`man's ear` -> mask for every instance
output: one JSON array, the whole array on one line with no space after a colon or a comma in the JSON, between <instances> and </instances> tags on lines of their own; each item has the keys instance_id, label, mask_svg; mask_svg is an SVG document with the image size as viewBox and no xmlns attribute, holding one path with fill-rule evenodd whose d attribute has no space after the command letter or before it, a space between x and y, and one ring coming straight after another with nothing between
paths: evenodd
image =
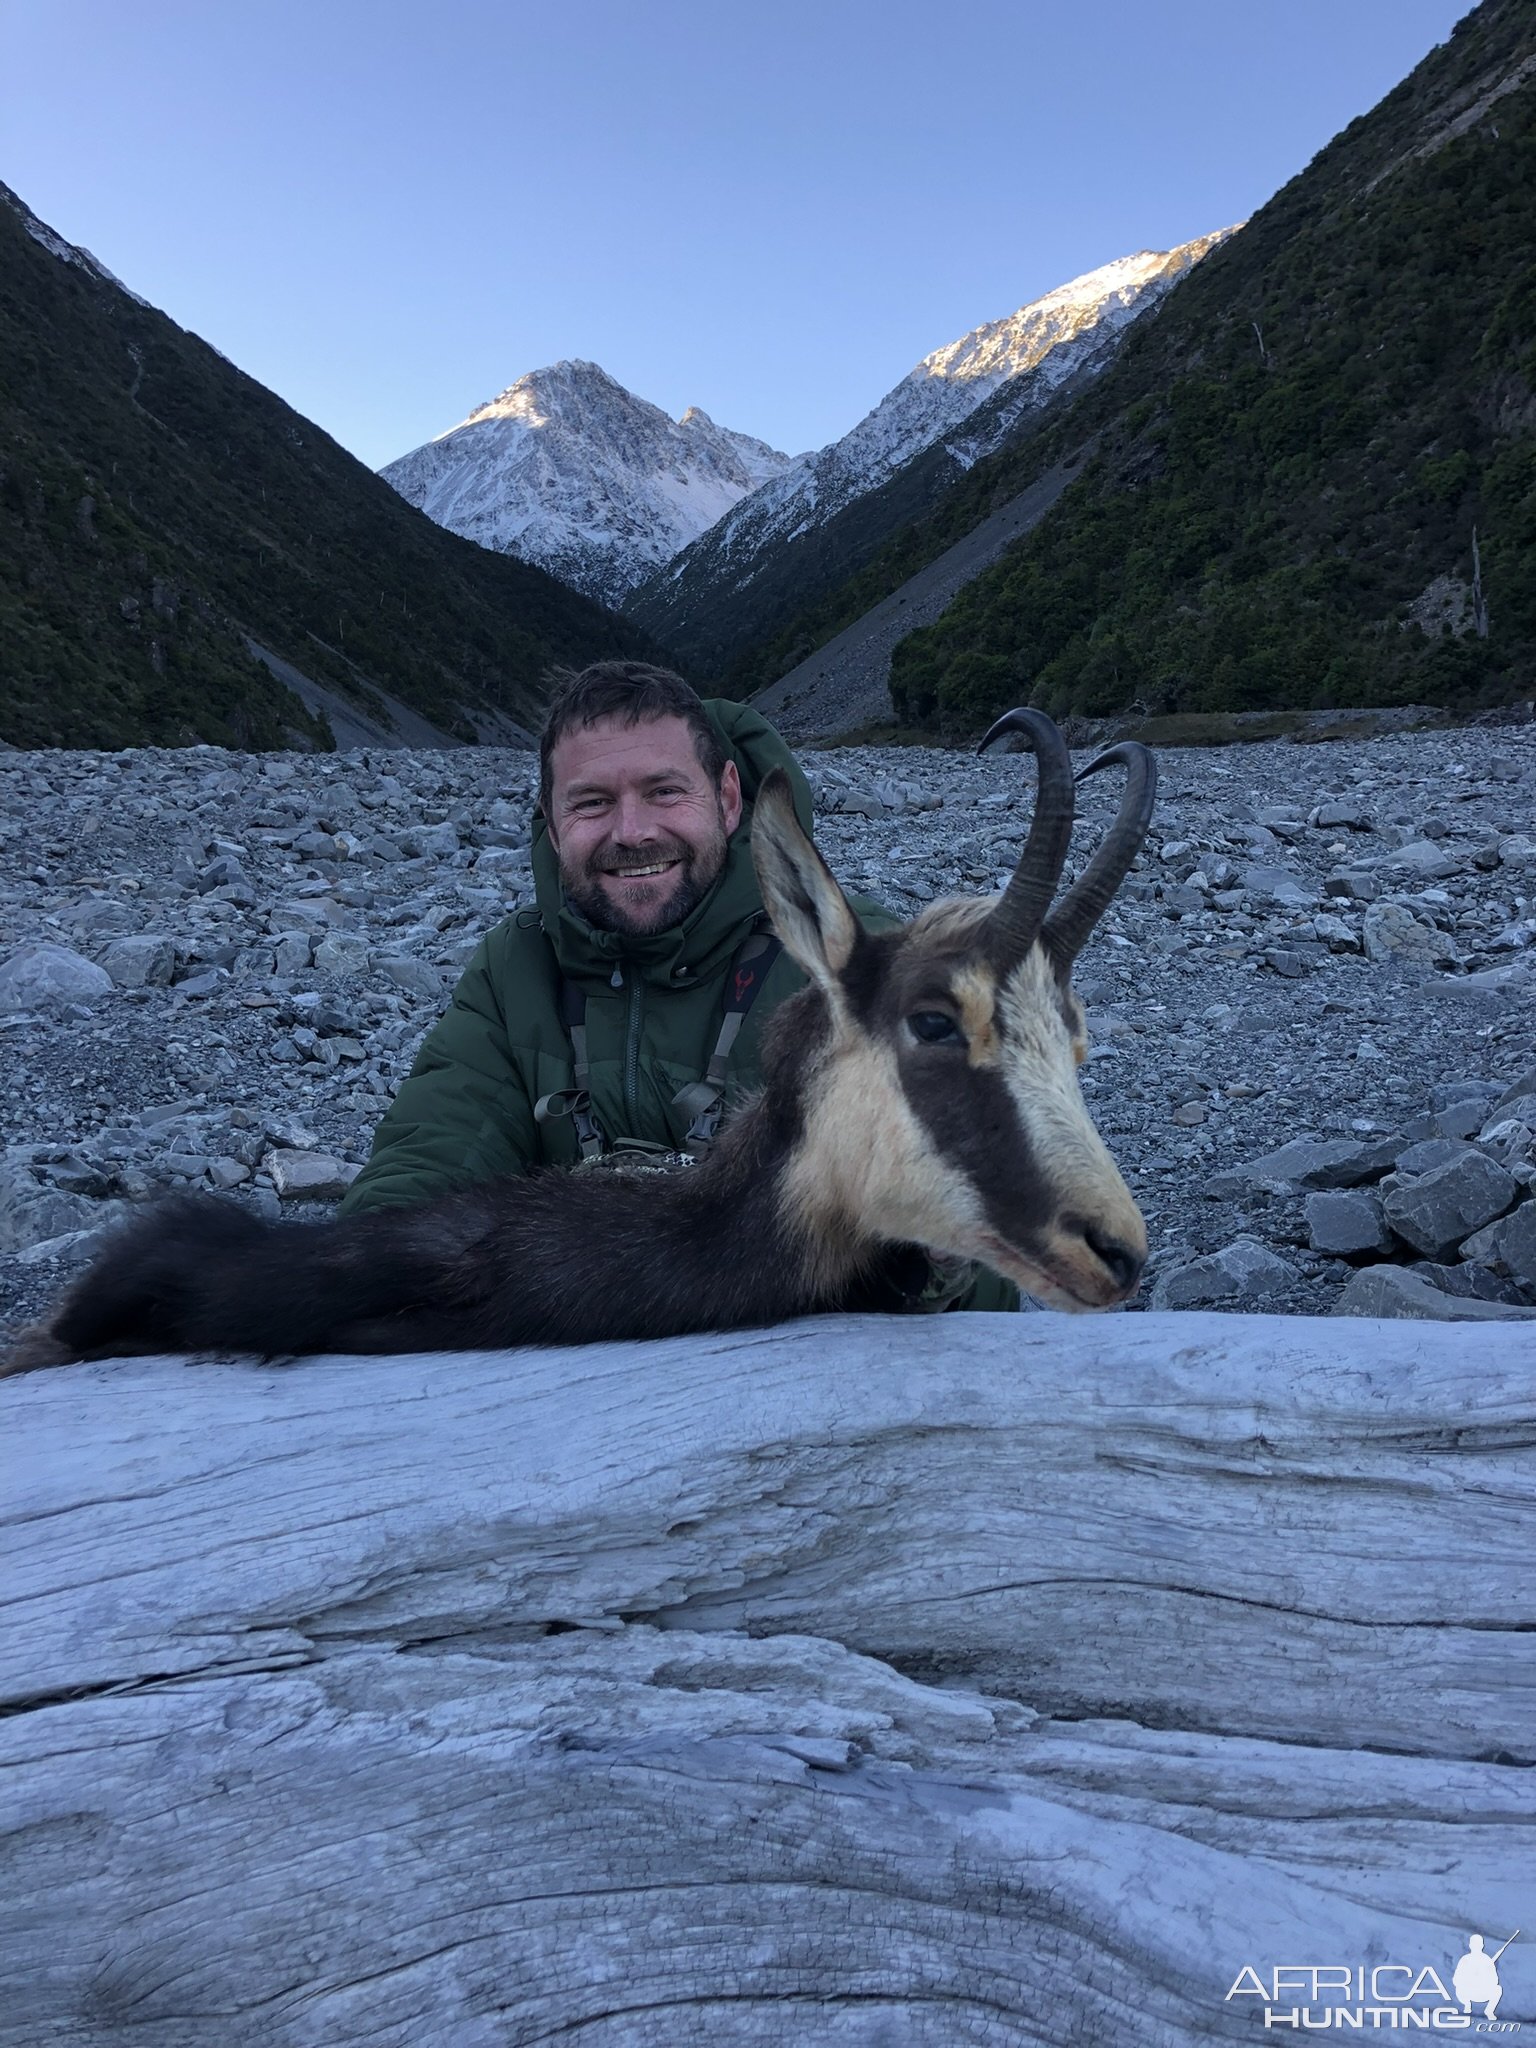
<instances>
[{"instance_id":1,"label":"man's ear","mask_svg":"<svg viewBox=\"0 0 1536 2048\"><path fill-rule=\"evenodd\" d=\"M761 894L776 931L790 954L818 986L830 990L848 964L862 936L861 929L837 881L796 818L791 783L783 770L775 767L761 785L753 811L751 847Z\"/></svg>"},{"instance_id":2,"label":"man's ear","mask_svg":"<svg viewBox=\"0 0 1536 2048\"><path fill-rule=\"evenodd\" d=\"M734 760L727 760L722 771L718 788L718 795L724 827L727 837L734 833L741 820L744 806L740 775Z\"/></svg>"}]
</instances>

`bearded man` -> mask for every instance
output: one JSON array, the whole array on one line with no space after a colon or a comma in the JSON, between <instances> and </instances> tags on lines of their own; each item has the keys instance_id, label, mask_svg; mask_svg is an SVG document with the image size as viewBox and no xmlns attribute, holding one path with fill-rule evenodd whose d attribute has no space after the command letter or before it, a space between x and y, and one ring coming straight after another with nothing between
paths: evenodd
<instances>
[{"instance_id":1,"label":"bearded man","mask_svg":"<svg viewBox=\"0 0 1536 2048\"><path fill-rule=\"evenodd\" d=\"M806 978L771 936L750 855L751 804L771 767L789 773L801 826L813 830L811 791L782 738L748 706L701 698L676 674L638 662L605 662L559 679L540 742L541 782L531 850L537 903L496 925L479 947L375 1134L371 1158L341 1204L341 1214L422 1201L457 1185L620 1152L702 1153L733 1106L760 1083L759 1052L765 1020ZM877 1309L1014 1308L1019 1298L1009 1282L976 1269L934 1264L916 1248L890 1256L861 1304ZM852 908L873 931L899 922L875 902L852 896Z\"/></svg>"}]
</instances>

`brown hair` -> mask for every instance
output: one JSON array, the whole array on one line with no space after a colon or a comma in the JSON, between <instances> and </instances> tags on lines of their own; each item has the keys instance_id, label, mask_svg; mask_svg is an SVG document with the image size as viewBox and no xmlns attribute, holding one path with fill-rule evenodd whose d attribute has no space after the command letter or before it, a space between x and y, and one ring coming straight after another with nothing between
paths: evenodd
<instances>
[{"instance_id":1,"label":"brown hair","mask_svg":"<svg viewBox=\"0 0 1536 2048\"><path fill-rule=\"evenodd\" d=\"M636 661L609 660L579 670L555 669L546 678L554 687L540 739L540 805L547 817L551 793L551 762L554 748L565 734L607 718L617 718L629 726L670 716L680 717L690 730L699 764L717 790L729 756L697 693L675 672Z\"/></svg>"}]
</instances>

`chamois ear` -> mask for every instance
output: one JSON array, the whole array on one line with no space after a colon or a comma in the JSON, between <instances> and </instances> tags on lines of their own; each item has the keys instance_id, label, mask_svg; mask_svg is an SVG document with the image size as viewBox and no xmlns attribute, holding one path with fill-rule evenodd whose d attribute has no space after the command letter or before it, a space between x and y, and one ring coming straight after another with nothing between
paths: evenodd
<instances>
[{"instance_id":1,"label":"chamois ear","mask_svg":"<svg viewBox=\"0 0 1536 2048\"><path fill-rule=\"evenodd\" d=\"M783 769L774 768L763 781L754 806L751 831L751 849L763 900L775 929L790 954L818 986L830 989L851 959L862 932L835 878L796 818L791 783Z\"/></svg>"}]
</instances>

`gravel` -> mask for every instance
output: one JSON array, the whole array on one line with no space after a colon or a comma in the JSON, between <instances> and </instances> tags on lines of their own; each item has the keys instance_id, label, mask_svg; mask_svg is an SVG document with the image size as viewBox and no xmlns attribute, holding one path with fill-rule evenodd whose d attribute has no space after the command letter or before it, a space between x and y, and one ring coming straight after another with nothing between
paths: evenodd
<instances>
[{"instance_id":1,"label":"gravel","mask_svg":"<svg viewBox=\"0 0 1536 2048\"><path fill-rule=\"evenodd\" d=\"M1536 835L1536 728L1435 730L1307 746L1286 741L1166 754L1151 842L1078 965L1092 1036L1084 1094L1147 1215L1154 1259L1140 1302L1305 1313L1521 1313L1536 1303ZM273 1212L321 1215L367 1157L371 1133L482 933L533 897L527 836L536 765L531 754L493 749L252 756L204 748L0 754L0 1043L7 1073L0 1157L0 1326L34 1317L125 1204L165 1187L207 1187ZM933 749L855 749L808 752L821 847L842 881L908 915L935 896L1000 887L1029 827L1030 763ZM1084 784L1074 868L1114 812L1113 775Z\"/></svg>"}]
</instances>

